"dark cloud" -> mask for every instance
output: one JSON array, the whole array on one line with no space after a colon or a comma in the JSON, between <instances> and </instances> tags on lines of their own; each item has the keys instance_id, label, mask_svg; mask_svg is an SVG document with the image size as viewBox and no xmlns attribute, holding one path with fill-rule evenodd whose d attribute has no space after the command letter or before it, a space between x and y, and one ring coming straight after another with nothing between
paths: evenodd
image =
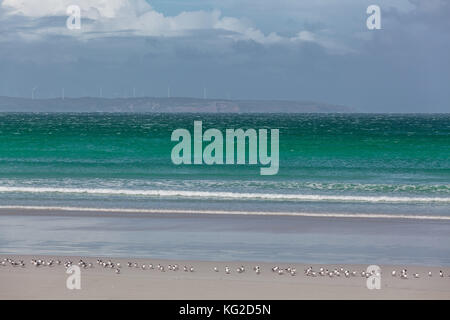
<instances>
[{"instance_id":1,"label":"dark cloud","mask_svg":"<svg viewBox=\"0 0 450 320\"><path fill-rule=\"evenodd\" d=\"M449 1L435 1L435 6L426 6L423 1L412 0L413 10L382 9L382 30L368 31L362 27L345 34L337 32L324 39L351 46L353 52L336 54L317 42L266 44L247 39L230 39L233 32L221 30L199 30L175 37L135 36L127 33L81 39L69 35L43 34L43 28L57 27L63 17L32 18L0 16L0 68L1 72L0 95L13 95L30 96L31 88L38 85L37 96L46 97L59 94L63 86L67 96L98 95L101 87L105 96L131 96L135 87L138 95L165 96L169 85L173 96L201 96L205 86L209 97L268 99L291 99L314 100L351 106L363 111L402 112L450 112L450 106L450 76ZM320 37L323 25L311 21L309 30ZM40 37L39 39L27 39L26 35Z\"/></svg>"}]
</instances>

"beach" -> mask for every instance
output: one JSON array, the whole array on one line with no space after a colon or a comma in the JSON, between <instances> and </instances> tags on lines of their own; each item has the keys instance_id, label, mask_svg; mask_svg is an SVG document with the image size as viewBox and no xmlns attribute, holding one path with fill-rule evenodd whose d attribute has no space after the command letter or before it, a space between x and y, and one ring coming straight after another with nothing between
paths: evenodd
<instances>
[{"instance_id":1,"label":"beach","mask_svg":"<svg viewBox=\"0 0 450 320\"><path fill-rule=\"evenodd\" d=\"M276 300L281 299L450 299L450 268L407 266L381 266L381 288L369 290L366 285L366 278L359 273L366 270L367 265L320 265L276 263L184 261L153 259L139 259L49 256L21 256L1 255L0 260L9 259L16 261L24 260L25 266L0 266L0 299L170 299L174 300L183 299L250 299L255 300L272 299ZM81 289L67 290L66 283L68 276L64 263L71 260L75 265L81 260L87 264L92 262L92 267L81 268ZM331 270L342 268L346 270L357 271L357 276L312 276L304 273L310 267L317 272L322 267ZM296 269L295 277L285 270L282 275L271 270L275 267ZM40 259L47 262L54 261L52 266L36 266L31 263L31 259ZM105 267L97 263L97 259L103 262L110 261L115 264L115 268ZM402 268L407 268L408 279L401 279L399 273ZM173 266L178 265L180 269L176 271L169 270L169 265ZM252 268L259 265L261 271L258 275ZM192 267L193 271L183 271L183 266ZM235 271L242 266L246 269L241 273ZM390 275L393 270L397 270L397 277ZM227 265L230 269L230 275L224 271ZM157 265L164 266L164 272L158 269ZM438 275L441 269L444 274L443 278ZM61 265L56 265L57 260L61 260ZM419 278L414 278L415 273L419 273ZM218 272L214 271L214 267L218 267ZM428 276L428 272L432 272L432 277ZM153 263L153 270L148 266ZM131 267L127 266L128 262L132 263ZM117 262L121 267L117 268Z\"/></svg>"},{"instance_id":2,"label":"beach","mask_svg":"<svg viewBox=\"0 0 450 320\"><path fill-rule=\"evenodd\" d=\"M0 144L0 252L2 259L23 260L26 266L0 265L0 298L37 299L315 299L448 299L450 283L450 198L448 144L448 115L294 114L248 115L201 115L136 114L3 114ZM201 119L205 129L216 128L222 132L229 128L272 128L280 130L280 171L274 176L260 175L260 166L208 165L186 166L173 164L171 133L178 128L190 128ZM82 268L82 290L68 290L65 286L65 266L59 265L34 267L32 259L71 261L76 265L81 258L93 264L93 268ZM96 259L166 266L165 272L122 267L117 275L114 268L104 268L96 263ZM368 290L362 273L369 265L379 265L382 271L381 289ZM169 271L168 265L192 266L195 272ZM341 275L317 276L321 267L333 271L337 267ZM393 269L398 272L407 268L408 280L390 276ZM310 264L316 276L305 274ZM284 274L270 271L278 265ZM290 275L289 267L297 269L295 276ZM261 265L259 276L252 268ZM356 273L346 278L345 270ZM242 264L246 272L236 272ZM226 266L230 266L230 275L224 272ZM441 268L446 277L437 276Z\"/></svg>"}]
</instances>

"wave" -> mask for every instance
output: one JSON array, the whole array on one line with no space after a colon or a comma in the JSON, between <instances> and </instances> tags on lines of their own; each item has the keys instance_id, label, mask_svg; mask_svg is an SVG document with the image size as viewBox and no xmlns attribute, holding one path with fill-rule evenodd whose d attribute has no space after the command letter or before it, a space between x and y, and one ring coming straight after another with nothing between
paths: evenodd
<instances>
[{"instance_id":1,"label":"wave","mask_svg":"<svg viewBox=\"0 0 450 320\"><path fill-rule=\"evenodd\" d=\"M386 196L328 195L300 194L253 193L229 192L192 191L180 190L144 190L122 189L100 188L66 188L44 187L12 187L0 186L0 193L52 193L75 194L110 195L141 196L165 198L205 199L258 200L281 201L318 201L341 202L387 203L450 203L450 197L410 197Z\"/></svg>"},{"instance_id":2,"label":"wave","mask_svg":"<svg viewBox=\"0 0 450 320\"><path fill-rule=\"evenodd\" d=\"M395 214L379 214L357 213L348 214L346 213L318 213L296 212L284 212L262 211L237 211L215 210L191 210L169 209L140 209L108 208L67 207L51 206L0 206L0 210L35 210L56 211L79 212L93 212L120 213L167 214L196 214L219 215L255 215L278 216L320 217L325 218L356 218L379 219L404 219L427 220L450 220L450 216L415 215Z\"/></svg>"}]
</instances>

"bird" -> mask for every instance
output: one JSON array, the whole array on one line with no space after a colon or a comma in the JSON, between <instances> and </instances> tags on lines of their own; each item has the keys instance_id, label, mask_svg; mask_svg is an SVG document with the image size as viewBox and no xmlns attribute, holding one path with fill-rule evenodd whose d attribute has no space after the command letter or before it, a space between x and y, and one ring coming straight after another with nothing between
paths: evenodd
<instances>
[{"instance_id":1,"label":"bird","mask_svg":"<svg viewBox=\"0 0 450 320\"><path fill-rule=\"evenodd\" d=\"M218 268L216 267L213 268L215 272L219 272Z\"/></svg>"},{"instance_id":2,"label":"bird","mask_svg":"<svg viewBox=\"0 0 450 320\"><path fill-rule=\"evenodd\" d=\"M183 269L185 272L188 272L188 270L187 266L184 266Z\"/></svg>"},{"instance_id":3,"label":"bird","mask_svg":"<svg viewBox=\"0 0 450 320\"><path fill-rule=\"evenodd\" d=\"M443 277L444 276L442 270L439 272L440 277Z\"/></svg>"},{"instance_id":4,"label":"bird","mask_svg":"<svg viewBox=\"0 0 450 320\"><path fill-rule=\"evenodd\" d=\"M194 268L191 266L189 270L190 272L194 272Z\"/></svg>"},{"instance_id":5,"label":"bird","mask_svg":"<svg viewBox=\"0 0 450 320\"><path fill-rule=\"evenodd\" d=\"M415 273L412 275L416 278L419 278L421 276L417 273Z\"/></svg>"},{"instance_id":6,"label":"bird","mask_svg":"<svg viewBox=\"0 0 450 320\"><path fill-rule=\"evenodd\" d=\"M392 272L392 276L395 277L396 276L396 272L394 269Z\"/></svg>"},{"instance_id":7,"label":"bird","mask_svg":"<svg viewBox=\"0 0 450 320\"><path fill-rule=\"evenodd\" d=\"M428 273L429 278L430 277L432 277L432 272L430 270Z\"/></svg>"},{"instance_id":8,"label":"bird","mask_svg":"<svg viewBox=\"0 0 450 320\"><path fill-rule=\"evenodd\" d=\"M116 274L120 274L120 269L117 268L115 271Z\"/></svg>"},{"instance_id":9,"label":"bird","mask_svg":"<svg viewBox=\"0 0 450 320\"><path fill-rule=\"evenodd\" d=\"M230 269L227 265L225 268L225 270L226 274L230 274Z\"/></svg>"},{"instance_id":10,"label":"bird","mask_svg":"<svg viewBox=\"0 0 450 320\"><path fill-rule=\"evenodd\" d=\"M284 270L283 269L279 269L278 272L279 275L283 275L284 274Z\"/></svg>"}]
</instances>

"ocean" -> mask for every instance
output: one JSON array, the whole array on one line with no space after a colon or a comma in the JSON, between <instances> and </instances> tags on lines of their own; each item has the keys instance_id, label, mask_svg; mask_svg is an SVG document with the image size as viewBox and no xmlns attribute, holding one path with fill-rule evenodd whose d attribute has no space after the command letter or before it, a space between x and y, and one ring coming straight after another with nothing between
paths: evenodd
<instances>
[{"instance_id":1,"label":"ocean","mask_svg":"<svg viewBox=\"0 0 450 320\"><path fill-rule=\"evenodd\" d=\"M126 220L132 210L148 216L157 214L155 218L139 222L140 226L160 222L163 226L157 231L160 239L165 239L169 234L161 235L162 230L170 230L171 240L158 247L163 258L236 259L260 259L261 255L252 253L261 239L273 239L275 245L259 246L257 251L282 260L302 260L305 256L296 256L291 249L281 253L276 243L303 241L318 245L317 238L325 245L340 242L329 238L325 227L320 228L321 237L287 240L283 238L305 236L303 227L297 232L288 231L291 219L330 219L356 219L365 225L379 219L397 226L400 217L423 229L431 220L434 229L424 229L432 241L435 254L431 256L426 248L422 257L412 250L403 261L416 262L431 261L450 264L450 246L436 238L450 231L450 114L139 114L38 114L0 113L0 209L48 208L55 211L74 208L85 213L80 217L53 217L52 223L40 216L0 216L0 252L56 252L63 243L56 237L31 241L26 234L34 228L46 230L58 220L66 233L83 224L90 212L105 212L112 209L124 215L120 217L110 217L107 224L118 218L126 226L119 240L97 239L96 243L107 243L103 249L93 246L64 245L65 251L77 247L80 253L122 255L129 252L145 257L145 251L138 251L156 234L152 226L133 242L135 247L119 245L120 239L131 239L132 223L138 223L136 219ZM217 128L223 132L230 128L279 129L279 173L266 177L259 174L261 165L173 165L170 152L176 143L171 141L171 133L178 128L192 129L195 120L202 120L204 129ZM341 254L326 254L326 250L315 260L326 261L348 259L359 263L378 257L384 262L394 261L396 253L380 248L375 256L357 254L347 247L354 241L362 240L365 233L353 232L351 239L343 240ZM199 248L193 252L180 249L187 242L182 222L193 213L205 213L195 224L203 226L195 233ZM216 249L226 241L218 241L213 235L223 235L215 225L221 220L241 245L223 255ZM23 229L23 239L5 229L7 225ZM416 230L407 230L403 237L414 237ZM264 225L260 231L251 227L252 222ZM278 239L265 221L270 221L276 230ZM258 238L249 239L251 232L258 232ZM248 228L239 228L243 220ZM71 220L69 229L64 219ZM107 219L97 215L91 219ZM179 218L174 218L172 212L178 213ZM210 215L219 214L212 221ZM393 242L396 231L392 229Z\"/></svg>"}]
</instances>

